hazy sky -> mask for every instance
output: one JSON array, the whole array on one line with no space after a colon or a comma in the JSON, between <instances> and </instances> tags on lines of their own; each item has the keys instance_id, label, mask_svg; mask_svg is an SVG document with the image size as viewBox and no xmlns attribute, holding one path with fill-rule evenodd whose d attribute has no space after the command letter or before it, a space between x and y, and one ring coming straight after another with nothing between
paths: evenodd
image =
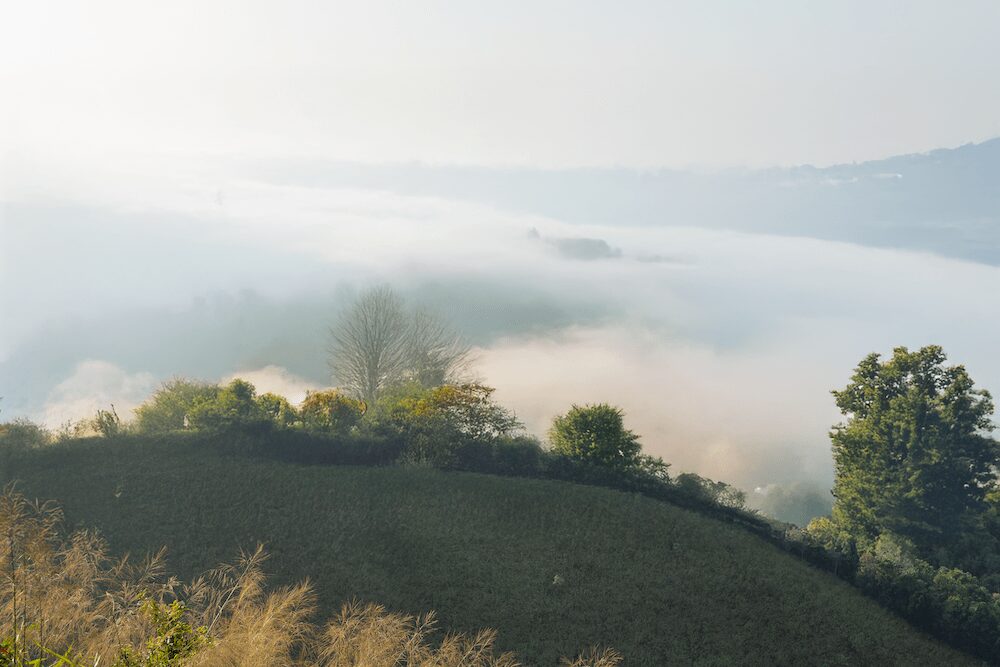
<instances>
[{"instance_id":1,"label":"hazy sky","mask_svg":"<svg viewBox=\"0 0 1000 667\"><path fill-rule=\"evenodd\" d=\"M417 160L469 164L600 165L768 165L852 161L955 145L1000 135L1000 4L993 0L927 1L591 2L587 1L477 2L151 2L4 2L0 41L1 136L11 157L64 159L128 151L320 156L363 161Z\"/></svg>"}]
</instances>

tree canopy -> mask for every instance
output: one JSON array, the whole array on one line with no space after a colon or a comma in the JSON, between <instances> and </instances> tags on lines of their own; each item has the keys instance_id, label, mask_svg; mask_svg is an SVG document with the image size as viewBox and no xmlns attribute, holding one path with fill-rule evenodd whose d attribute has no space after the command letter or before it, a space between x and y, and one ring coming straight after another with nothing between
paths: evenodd
<instances>
[{"instance_id":1,"label":"tree canopy","mask_svg":"<svg viewBox=\"0 0 1000 667\"><path fill-rule=\"evenodd\" d=\"M878 354L870 354L860 362L846 388L832 393L846 421L835 426L831 433L835 471L833 521L864 547L887 531L909 539L926 558L972 528L985 509L986 495L997 486L996 469L1000 462L997 444L989 435L993 405L989 392L977 388L962 365L945 366L946 356L939 346L928 346L913 352L904 347L895 348L892 357L884 362Z\"/></svg>"},{"instance_id":2,"label":"tree canopy","mask_svg":"<svg viewBox=\"0 0 1000 667\"><path fill-rule=\"evenodd\" d=\"M604 403L583 406L573 405L567 413L555 418L549 432L549 438L554 451L573 458L621 469L635 467L640 463L641 446L637 435L624 427L624 414L621 409Z\"/></svg>"}]
</instances>

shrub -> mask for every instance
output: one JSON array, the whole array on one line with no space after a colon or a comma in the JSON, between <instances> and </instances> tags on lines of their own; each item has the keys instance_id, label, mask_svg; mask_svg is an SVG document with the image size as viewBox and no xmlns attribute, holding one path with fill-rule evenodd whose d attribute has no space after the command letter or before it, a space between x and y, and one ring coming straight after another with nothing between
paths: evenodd
<instances>
[{"instance_id":1,"label":"shrub","mask_svg":"<svg viewBox=\"0 0 1000 667\"><path fill-rule=\"evenodd\" d=\"M117 437L123 433L124 426L112 403L109 410L98 409L93 422L93 426L97 433L107 438Z\"/></svg>"},{"instance_id":2,"label":"shrub","mask_svg":"<svg viewBox=\"0 0 1000 667\"><path fill-rule=\"evenodd\" d=\"M26 419L20 418L0 425L0 446L6 450L19 451L45 446L51 442L52 434L45 428Z\"/></svg>"},{"instance_id":3,"label":"shrub","mask_svg":"<svg viewBox=\"0 0 1000 667\"><path fill-rule=\"evenodd\" d=\"M308 392L305 399L300 406L299 413L304 426L308 430L326 433L343 434L350 432L359 422L367 410L367 405L363 402L350 397L336 390Z\"/></svg>"},{"instance_id":4,"label":"shrub","mask_svg":"<svg viewBox=\"0 0 1000 667\"><path fill-rule=\"evenodd\" d=\"M478 383L444 385L429 389L417 398L410 398L409 409L418 414L431 413L441 416L465 436L477 441L488 441L507 436L524 427L512 413L491 399L495 389Z\"/></svg>"},{"instance_id":5,"label":"shrub","mask_svg":"<svg viewBox=\"0 0 1000 667\"><path fill-rule=\"evenodd\" d=\"M188 412L190 426L197 429L224 430L238 427L251 430L264 430L272 423L260 403L258 403L254 386L245 380L236 379L212 395L197 400Z\"/></svg>"},{"instance_id":6,"label":"shrub","mask_svg":"<svg viewBox=\"0 0 1000 667\"><path fill-rule=\"evenodd\" d=\"M257 397L257 403L265 417L274 425L280 428L284 428L291 427L299 418L299 414L285 397L272 393L266 393Z\"/></svg>"},{"instance_id":7,"label":"shrub","mask_svg":"<svg viewBox=\"0 0 1000 667\"><path fill-rule=\"evenodd\" d=\"M195 405L213 399L221 391L216 385L180 378L175 378L166 382L144 403L134 410L136 417L136 429L142 433L159 433L180 430L186 427L186 418Z\"/></svg>"},{"instance_id":8,"label":"shrub","mask_svg":"<svg viewBox=\"0 0 1000 667\"><path fill-rule=\"evenodd\" d=\"M364 428L365 432L390 442L398 443L402 449L402 460L409 463L423 463L441 467L451 467L455 462L456 451L469 439L461 430L457 421L445 410L436 409L428 399L432 390L427 390L413 382L385 392L374 405L374 409L365 418Z\"/></svg>"},{"instance_id":9,"label":"shrub","mask_svg":"<svg viewBox=\"0 0 1000 667\"><path fill-rule=\"evenodd\" d=\"M42 447L52 442L53 438L52 434L42 427L26 419L17 419L0 425L0 472L5 480L12 478L14 474L15 461L25 452L31 449Z\"/></svg>"},{"instance_id":10,"label":"shrub","mask_svg":"<svg viewBox=\"0 0 1000 667\"><path fill-rule=\"evenodd\" d=\"M533 477L538 476L543 470L544 452L539 441L535 438L529 436L502 437L492 442L469 440L462 443L455 451L452 466L464 470L491 474Z\"/></svg>"},{"instance_id":11,"label":"shrub","mask_svg":"<svg viewBox=\"0 0 1000 667\"><path fill-rule=\"evenodd\" d=\"M994 662L1000 647L1000 599L992 593L972 574L957 569L942 567L936 568L912 555L915 551L914 545L885 533L859 559L856 583L864 592L917 625L953 645Z\"/></svg>"},{"instance_id":12,"label":"shrub","mask_svg":"<svg viewBox=\"0 0 1000 667\"><path fill-rule=\"evenodd\" d=\"M745 492L723 482L715 481L705 478L693 473L681 473L673 482L676 488L683 493L693 498L700 499L707 503L734 509L744 509L746 505L746 496Z\"/></svg>"}]
</instances>

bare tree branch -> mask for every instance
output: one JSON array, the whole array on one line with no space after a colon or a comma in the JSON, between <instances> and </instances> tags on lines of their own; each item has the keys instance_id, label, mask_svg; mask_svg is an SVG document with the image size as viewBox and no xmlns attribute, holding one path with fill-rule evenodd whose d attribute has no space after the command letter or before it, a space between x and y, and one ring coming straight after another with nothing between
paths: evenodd
<instances>
[{"instance_id":1,"label":"bare tree branch","mask_svg":"<svg viewBox=\"0 0 1000 667\"><path fill-rule=\"evenodd\" d=\"M381 390L402 380L406 368L408 319L401 299L387 286L378 286L363 293L344 314L337 325L331 331L332 342L330 364L335 380L357 398L370 402L376 399Z\"/></svg>"},{"instance_id":2,"label":"bare tree branch","mask_svg":"<svg viewBox=\"0 0 1000 667\"><path fill-rule=\"evenodd\" d=\"M405 381L415 381L426 388L459 381L471 361L470 349L459 334L441 318L424 309L408 314L401 298L385 285L367 290L343 313L339 322L331 331L330 366L335 382L358 399L373 403L384 389Z\"/></svg>"},{"instance_id":3,"label":"bare tree branch","mask_svg":"<svg viewBox=\"0 0 1000 667\"><path fill-rule=\"evenodd\" d=\"M407 376L425 387L434 387L459 381L471 361L470 348L460 335L442 319L426 309L419 309L411 315L407 339Z\"/></svg>"}]
</instances>

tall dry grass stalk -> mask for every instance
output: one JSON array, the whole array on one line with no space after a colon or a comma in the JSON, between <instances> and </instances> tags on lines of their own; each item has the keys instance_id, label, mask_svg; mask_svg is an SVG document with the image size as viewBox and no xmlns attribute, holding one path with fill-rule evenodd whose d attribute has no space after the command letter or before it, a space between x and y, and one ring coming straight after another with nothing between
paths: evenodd
<instances>
[{"instance_id":1,"label":"tall dry grass stalk","mask_svg":"<svg viewBox=\"0 0 1000 667\"><path fill-rule=\"evenodd\" d=\"M483 630L473 635L447 634L437 642L435 615L413 616L389 612L382 605L346 603L338 615L319 628L312 621L316 600L308 582L267 592L262 566L267 558L261 546L185 585L165 573L163 552L142 560L110 557L107 544L93 532L81 531L64 538L60 532L62 511L53 504L32 503L8 486L0 497L0 566L3 572L0 599L0 666L22 667L160 667L171 665L218 667L314 665L324 667L515 667L520 664L512 653L496 653L494 630ZM622 660L616 652L594 650L574 661L563 661L571 667L615 667Z\"/></svg>"}]
</instances>

